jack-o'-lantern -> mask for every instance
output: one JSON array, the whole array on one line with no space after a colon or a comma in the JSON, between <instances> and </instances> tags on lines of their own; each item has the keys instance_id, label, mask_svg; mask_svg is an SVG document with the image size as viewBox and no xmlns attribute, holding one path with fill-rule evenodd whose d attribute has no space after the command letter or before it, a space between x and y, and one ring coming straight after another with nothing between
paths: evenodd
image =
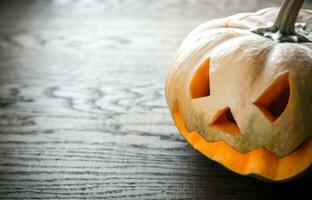
<instances>
[{"instance_id":1,"label":"jack-o'-lantern","mask_svg":"<svg viewBox=\"0 0 312 200\"><path fill-rule=\"evenodd\" d=\"M310 32L312 28L312 10L300 10L305 0L285 0L280 9L274 8L267 8L254 13L242 13L226 18L209 21L201 25L188 35L183 42L174 59L168 74L166 86L166 96L168 105L178 129L190 144L206 156L233 171L243 175L253 175L271 181L283 181L294 177L306 170L312 164L312 45Z\"/></svg>"}]
</instances>

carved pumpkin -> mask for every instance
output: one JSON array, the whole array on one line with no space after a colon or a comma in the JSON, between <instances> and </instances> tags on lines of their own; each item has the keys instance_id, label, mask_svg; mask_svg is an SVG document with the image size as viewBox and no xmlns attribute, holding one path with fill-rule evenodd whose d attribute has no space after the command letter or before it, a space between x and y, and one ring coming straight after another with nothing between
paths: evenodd
<instances>
[{"instance_id":1,"label":"carved pumpkin","mask_svg":"<svg viewBox=\"0 0 312 200\"><path fill-rule=\"evenodd\" d=\"M312 48L311 37L308 31L312 30L312 10L302 10L296 19L304 0L285 0L280 10L276 8L267 8L254 13L244 13L221 19L212 20L201 25L188 35L183 42L174 59L167 78L166 89L167 103L176 124L181 133L192 146L209 158L216 161L232 171L244 175L253 175L271 181L283 181L294 177L302 172L312 164ZM301 23L295 25L296 20ZM269 26L273 25L268 28L258 28Z\"/></svg>"}]
</instances>

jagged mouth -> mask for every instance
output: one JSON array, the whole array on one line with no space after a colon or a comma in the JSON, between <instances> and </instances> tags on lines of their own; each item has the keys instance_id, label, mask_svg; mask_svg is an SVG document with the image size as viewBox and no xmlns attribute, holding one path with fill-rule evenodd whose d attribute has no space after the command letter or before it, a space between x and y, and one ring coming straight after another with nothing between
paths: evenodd
<instances>
[{"instance_id":1,"label":"jagged mouth","mask_svg":"<svg viewBox=\"0 0 312 200\"><path fill-rule=\"evenodd\" d=\"M283 158L280 158L263 147L259 147L245 154L241 154L230 146L225 141L208 142L198 133L195 131L188 131L181 117L177 103L175 103L173 110L173 118L180 132L191 145L207 157L219 163L225 167L241 175L254 175L262 177L265 179L276 181L284 181L294 177L306 170L312 163L312 138L307 140L294 151Z\"/></svg>"}]
</instances>

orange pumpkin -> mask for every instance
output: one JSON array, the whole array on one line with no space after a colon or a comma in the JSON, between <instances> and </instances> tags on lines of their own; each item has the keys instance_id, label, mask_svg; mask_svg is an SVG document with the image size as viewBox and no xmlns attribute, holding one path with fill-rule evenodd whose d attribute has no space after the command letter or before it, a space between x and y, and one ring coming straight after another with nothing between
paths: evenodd
<instances>
[{"instance_id":1,"label":"orange pumpkin","mask_svg":"<svg viewBox=\"0 0 312 200\"><path fill-rule=\"evenodd\" d=\"M166 89L166 96L169 109L178 128L182 134L191 145L209 158L216 161L232 171L244 175L253 175L271 181L284 181L294 177L306 170L312 163L312 51L311 34L307 31L312 30L312 10L300 10L304 0L285 0L280 10L276 8L267 8L254 13L242 13L226 18L209 21L201 25L188 35L183 42L174 59L167 78ZM298 15L299 23L295 24Z\"/></svg>"}]
</instances>

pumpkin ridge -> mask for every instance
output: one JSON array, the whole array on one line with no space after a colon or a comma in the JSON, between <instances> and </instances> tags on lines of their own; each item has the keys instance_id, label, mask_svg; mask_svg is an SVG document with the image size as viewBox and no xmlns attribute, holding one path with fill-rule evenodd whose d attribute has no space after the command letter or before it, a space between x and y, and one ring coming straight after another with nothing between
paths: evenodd
<instances>
[{"instance_id":1,"label":"pumpkin ridge","mask_svg":"<svg viewBox=\"0 0 312 200\"><path fill-rule=\"evenodd\" d=\"M220 28L214 28L214 30L218 30L222 29L226 30L223 32L229 35L226 35L228 36L222 35L218 32L214 32L214 34L218 34L220 35L218 39L219 42L214 43L214 45L210 46L207 47L207 43L211 43L211 41L210 37L206 37L204 42L201 39L201 43L195 41L198 39L194 39L194 34L190 33L184 40L180 46L176 54L174 60L176 61L171 65L173 66L181 64L186 60L187 60L189 55L192 53L204 50L203 48L209 48L210 53L211 52L220 45L230 40L248 36L255 35L244 29L236 28L229 27L231 28L218 27ZM184 46L188 46L191 44L194 45L191 49L187 49L183 50ZM244 34L239 34L234 30L238 30L244 32L246 33ZM210 29L208 29L204 31L208 31ZM195 44L195 46L194 43L198 43L199 44ZM175 62L179 61L179 63Z\"/></svg>"}]
</instances>

